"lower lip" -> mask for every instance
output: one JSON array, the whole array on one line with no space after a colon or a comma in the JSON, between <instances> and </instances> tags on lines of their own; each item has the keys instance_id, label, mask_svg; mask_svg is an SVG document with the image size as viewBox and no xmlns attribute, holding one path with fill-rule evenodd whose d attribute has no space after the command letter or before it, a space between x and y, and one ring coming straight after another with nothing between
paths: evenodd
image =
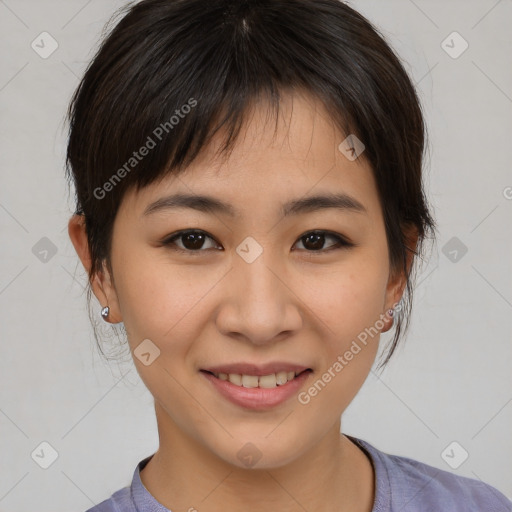
<instances>
[{"instance_id":1,"label":"lower lip","mask_svg":"<svg viewBox=\"0 0 512 512\"><path fill-rule=\"evenodd\" d=\"M275 388L247 388L235 385L228 381L222 380L207 372L200 371L213 385L218 392L233 403L244 408L255 410L261 410L274 407L282 403L297 393L312 372L310 371L304 371L292 380L283 385L276 386Z\"/></svg>"}]
</instances>

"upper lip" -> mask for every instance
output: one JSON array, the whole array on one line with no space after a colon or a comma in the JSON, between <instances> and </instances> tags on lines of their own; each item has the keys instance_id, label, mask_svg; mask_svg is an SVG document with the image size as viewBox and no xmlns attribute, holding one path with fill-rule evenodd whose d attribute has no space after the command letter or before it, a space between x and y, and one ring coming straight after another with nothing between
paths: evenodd
<instances>
[{"instance_id":1,"label":"upper lip","mask_svg":"<svg viewBox=\"0 0 512 512\"><path fill-rule=\"evenodd\" d=\"M242 363L237 363L218 365L201 369L215 374L219 373L260 376L268 375L284 371L289 372L293 371L297 374L305 370L310 369L310 367L287 362L272 362L264 364Z\"/></svg>"}]
</instances>

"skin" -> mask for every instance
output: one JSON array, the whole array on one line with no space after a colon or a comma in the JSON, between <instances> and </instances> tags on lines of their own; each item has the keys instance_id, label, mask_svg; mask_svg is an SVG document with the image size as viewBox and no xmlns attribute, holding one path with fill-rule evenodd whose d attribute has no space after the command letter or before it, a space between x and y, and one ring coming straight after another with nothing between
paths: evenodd
<instances>
[{"instance_id":1,"label":"skin","mask_svg":"<svg viewBox=\"0 0 512 512\"><path fill-rule=\"evenodd\" d=\"M126 192L114 223L111 259L113 276L105 270L92 278L92 288L101 305L110 307L109 322L124 322L132 354L143 339L149 339L160 349L160 356L147 367L134 355L134 365L154 398L160 443L159 449L140 475L145 487L161 503L174 511L280 510L285 511L371 511L374 499L374 472L366 455L340 432L342 415L368 377L378 349L378 334L306 405L299 403L296 396L267 411L251 411L226 401L198 371L208 366L229 362L249 361L259 363L279 360L302 364L314 370L300 391L307 390L350 346L360 333L373 325L401 299L405 284L404 275L390 272L387 243L381 207L371 169L362 156L351 162L337 149L343 137L319 102L307 95L284 96L276 136L265 106L257 103L230 157L216 158L217 137L179 178L170 176L137 192ZM208 194L231 204L240 214L232 219L220 213L206 213L188 209L165 210L143 217L145 206L166 195L177 192ZM285 201L324 192L343 192L352 195L366 207L367 214L328 209L283 218L278 210ZM208 233L201 252L182 254L160 242L177 231L194 228ZM339 233L357 246L324 252L337 241L326 236L322 251L314 251L303 236L316 229ZM82 219L74 215L69 222L69 235L86 269L90 269L90 257ZM234 251L247 236L255 238L264 252L250 265ZM250 469L236 455L248 441L257 446L262 458ZM385 316L381 333L390 329L393 321ZM176 241L182 249L187 242L182 238Z\"/></svg>"}]
</instances>

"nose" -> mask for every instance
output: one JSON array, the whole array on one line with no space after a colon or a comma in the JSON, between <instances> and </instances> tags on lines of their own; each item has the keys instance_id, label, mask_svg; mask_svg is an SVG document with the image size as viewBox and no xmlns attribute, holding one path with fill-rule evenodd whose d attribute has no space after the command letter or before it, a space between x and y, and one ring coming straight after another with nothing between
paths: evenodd
<instances>
[{"instance_id":1,"label":"nose","mask_svg":"<svg viewBox=\"0 0 512 512\"><path fill-rule=\"evenodd\" d=\"M217 326L224 335L246 339L257 345L269 344L276 341L277 337L286 337L299 330L302 324L301 309L301 301L293 289L293 283L289 282L291 278L290 273L275 265L268 267L262 255L250 264L240 258L235 261L227 281L227 289L220 309L217 316Z\"/></svg>"}]
</instances>

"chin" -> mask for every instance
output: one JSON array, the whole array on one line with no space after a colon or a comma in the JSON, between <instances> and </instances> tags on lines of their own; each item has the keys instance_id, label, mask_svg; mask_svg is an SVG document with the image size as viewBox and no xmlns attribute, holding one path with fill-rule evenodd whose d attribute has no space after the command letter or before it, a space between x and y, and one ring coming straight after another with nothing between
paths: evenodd
<instances>
[{"instance_id":1,"label":"chin","mask_svg":"<svg viewBox=\"0 0 512 512\"><path fill-rule=\"evenodd\" d=\"M304 446L304 442L295 441L293 436L287 436L286 441L282 439L270 439L256 435L252 438L246 435L243 439L238 438L228 441L227 452L219 453L219 446L217 445L215 451L219 457L229 464L237 467L241 469L261 469L276 469L288 465L297 459L300 455L297 450L297 446ZM232 447L237 447L234 451Z\"/></svg>"}]
</instances>

